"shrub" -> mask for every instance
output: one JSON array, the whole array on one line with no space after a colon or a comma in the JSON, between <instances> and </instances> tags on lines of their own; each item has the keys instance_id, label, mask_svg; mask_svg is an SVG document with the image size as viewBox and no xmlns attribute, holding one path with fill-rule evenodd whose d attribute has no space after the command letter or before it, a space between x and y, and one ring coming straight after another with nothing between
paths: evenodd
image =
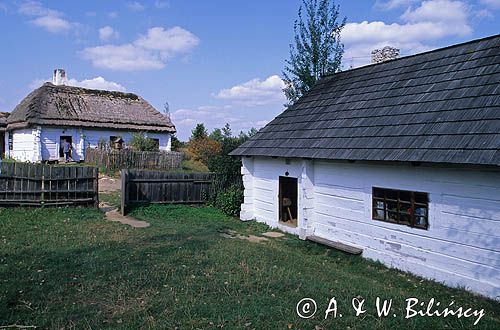
<instances>
[{"instance_id":1,"label":"shrub","mask_svg":"<svg viewBox=\"0 0 500 330\"><path fill-rule=\"evenodd\" d=\"M215 202L215 207L219 208L222 212L230 216L234 216L238 217L241 205L243 202L243 190L237 186L233 186L223 191L219 192L216 197Z\"/></svg>"},{"instance_id":2,"label":"shrub","mask_svg":"<svg viewBox=\"0 0 500 330\"><path fill-rule=\"evenodd\" d=\"M188 152L193 156L194 160L203 162L203 163L208 165L209 159L221 153L221 146L218 142L211 139L207 137L203 137L201 138L189 141Z\"/></svg>"},{"instance_id":3,"label":"shrub","mask_svg":"<svg viewBox=\"0 0 500 330\"><path fill-rule=\"evenodd\" d=\"M158 151L159 149L158 142L153 139L146 137L144 133L140 132L141 133L134 133L132 134L133 136L129 144L133 149L140 151Z\"/></svg>"}]
</instances>

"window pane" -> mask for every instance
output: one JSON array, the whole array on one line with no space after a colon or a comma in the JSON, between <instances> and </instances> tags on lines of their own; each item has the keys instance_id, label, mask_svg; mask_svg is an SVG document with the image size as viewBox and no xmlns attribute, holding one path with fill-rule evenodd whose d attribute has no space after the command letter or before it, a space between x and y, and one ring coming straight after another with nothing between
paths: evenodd
<instances>
[{"instance_id":1,"label":"window pane","mask_svg":"<svg viewBox=\"0 0 500 330\"><path fill-rule=\"evenodd\" d=\"M416 216L415 219L415 225L421 227L425 227L427 226L427 222L426 217L420 216Z\"/></svg>"},{"instance_id":2,"label":"window pane","mask_svg":"<svg viewBox=\"0 0 500 330\"><path fill-rule=\"evenodd\" d=\"M427 216L427 208L421 207L416 207L415 211L415 215L418 216Z\"/></svg>"},{"instance_id":3,"label":"window pane","mask_svg":"<svg viewBox=\"0 0 500 330\"><path fill-rule=\"evenodd\" d=\"M403 223L407 224L411 224L411 215L408 213L400 213L400 222Z\"/></svg>"},{"instance_id":4,"label":"window pane","mask_svg":"<svg viewBox=\"0 0 500 330\"><path fill-rule=\"evenodd\" d=\"M397 200L398 196L398 195L397 191L391 190L387 190L386 193L386 198L389 199L393 200Z\"/></svg>"},{"instance_id":5,"label":"window pane","mask_svg":"<svg viewBox=\"0 0 500 330\"><path fill-rule=\"evenodd\" d=\"M392 221L396 222L398 218L398 216L397 212L395 212L389 211L388 214L387 219Z\"/></svg>"},{"instance_id":6,"label":"window pane","mask_svg":"<svg viewBox=\"0 0 500 330\"><path fill-rule=\"evenodd\" d=\"M397 212L398 210L398 204L397 202L389 201L387 203L387 207L388 211L390 211Z\"/></svg>"},{"instance_id":7,"label":"window pane","mask_svg":"<svg viewBox=\"0 0 500 330\"><path fill-rule=\"evenodd\" d=\"M376 188L374 188L373 191L373 196L376 197L383 198L384 196L384 190Z\"/></svg>"},{"instance_id":8,"label":"window pane","mask_svg":"<svg viewBox=\"0 0 500 330\"><path fill-rule=\"evenodd\" d=\"M384 220L384 210L382 209L375 209L375 210L374 214L375 218L382 220Z\"/></svg>"},{"instance_id":9,"label":"window pane","mask_svg":"<svg viewBox=\"0 0 500 330\"><path fill-rule=\"evenodd\" d=\"M411 193L407 191L400 191L399 193L399 197L401 201L403 201L410 202L411 200Z\"/></svg>"},{"instance_id":10,"label":"window pane","mask_svg":"<svg viewBox=\"0 0 500 330\"><path fill-rule=\"evenodd\" d=\"M416 203L420 203L427 204L428 202L427 194L423 193L415 193L415 201Z\"/></svg>"}]
</instances>

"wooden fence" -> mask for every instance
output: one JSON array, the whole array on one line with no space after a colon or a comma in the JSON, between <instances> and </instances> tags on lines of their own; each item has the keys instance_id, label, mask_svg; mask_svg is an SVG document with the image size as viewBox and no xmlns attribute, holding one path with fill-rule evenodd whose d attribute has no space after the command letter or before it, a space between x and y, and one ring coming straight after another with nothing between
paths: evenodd
<instances>
[{"instance_id":1,"label":"wooden fence","mask_svg":"<svg viewBox=\"0 0 500 330\"><path fill-rule=\"evenodd\" d=\"M166 171L176 169L180 167L184 154L177 152L154 152L126 150L106 150L87 148L85 154L85 162L95 164L100 167L103 166L110 170L133 169L165 170Z\"/></svg>"},{"instance_id":2,"label":"wooden fence","mask_svg":"<svg viewBox=\"0 0 500 330\"><path fill-rule=\"evenodd\" d=\"M70 205L93 206L98 207L98 168L87 166L55 166L38 164L18 163L4 163L0 163L0 206L53 206Z\"/></svg>"},{"instance_id":3,"label":"wooden fence","mask_svg":"<svg viewBox=\"0 0 500 330\"><path fill-rule=\"evenodd\" d=\"M215 175L212 173L173 173L157 171L149 171L121 170L122 185L121 194L122 198L121 209L122 214L125 215L129 207L137 204L154 203L191 204L205 203L213 193L214 189L214 181Z\"/></svg>"}]
</instances>

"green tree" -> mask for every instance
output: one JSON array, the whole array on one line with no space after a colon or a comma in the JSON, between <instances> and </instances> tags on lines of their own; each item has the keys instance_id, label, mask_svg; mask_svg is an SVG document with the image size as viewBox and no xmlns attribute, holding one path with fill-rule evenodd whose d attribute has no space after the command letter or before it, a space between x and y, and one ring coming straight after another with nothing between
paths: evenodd
<instances>
[{"instance_id":1,"label":"green tree","mask_svg":"<svg viewBox=\"0 0 500 330\"><path fill-rule=\"evenodd\" d=\"M198 123L194 129L192 130L192 134L190 138L190 142L192 140L196 140L208 137L207 129L205 127L203 123Z\"/></svg>"},{"instance_id":2,"label":"green tree","mask_svg":"<svg viewBox=\"0 0 500 330\"><path fill-rule=\"evenodd\" d=\"M287 61L283 73L285 84L284 92L288 101L288 105L292 105L300 97L312 87L321 76L339 71L344 48L340 40L340 34L346 23L346 18L340 19L339 6L335 5L335 0L303 0L301 7L299 8L298 17L294 25L294 34L295 32L294 44L290 44L290 57Z\"/></svg>"},{"instance_id":3,"label":"green tree","mask_svg":"<svg viewBox=\"0 0 500 330\"><path fill-rule=\"evenodd\" d=\"M220 142L222 142L223 136L222 132L220 128L216 128L210 133L209 138L211 139Z\"/></svg>"},{"instance_id":4,"label":"green tree","mask_svg":"<svg viewBox=\"0 0 500 330\"><path fill-rule=\"evenodd\" d=\"M137 133L132 133L132 138L129 143L130 146L134 149L138 151L158 151L159 149L158 142L153 139L149 138L143 132L139 132Z\"/></svg>"},{"instance_id":5,"label":"green tree","mask_svg":"<svg viewBox=\"0 0 500 330\"><path fill-rule=\"evenodd\" d=\"M222 131L221 129L224 138L230 138L232 135L232 131L229 123L226 123L224 127L222 129Z\"/></svg>"},{"instance_id":6,"label":"green tree","mask_svg":"<svg viewBox=\"0 0 500 330\"><path fill-rule=\"evenodd\" d=\"M183 147L183 143L178 139L175 133L174 132L171 136L171 150L174 151L178 151L179 149Z\"/></svg>"}]
</instances>

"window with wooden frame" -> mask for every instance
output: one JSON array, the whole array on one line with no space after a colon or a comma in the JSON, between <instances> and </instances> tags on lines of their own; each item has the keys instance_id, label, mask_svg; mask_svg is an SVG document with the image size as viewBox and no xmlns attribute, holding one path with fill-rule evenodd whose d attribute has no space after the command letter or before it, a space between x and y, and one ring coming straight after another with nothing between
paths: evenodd
<instances>
[{"instance_id":1,"label":"window with wooden frame","mask_svg":"<svg viewBox=\"0 0 500 330\"><path fill-rule=\"evenodd\" d=\"M389 189L373 187L372 194L373 201L372 208L372 218L376 220L405 225L416 228L424 229L428 229L428 193L400 190Z\"/></svg>"}]
</instances>

